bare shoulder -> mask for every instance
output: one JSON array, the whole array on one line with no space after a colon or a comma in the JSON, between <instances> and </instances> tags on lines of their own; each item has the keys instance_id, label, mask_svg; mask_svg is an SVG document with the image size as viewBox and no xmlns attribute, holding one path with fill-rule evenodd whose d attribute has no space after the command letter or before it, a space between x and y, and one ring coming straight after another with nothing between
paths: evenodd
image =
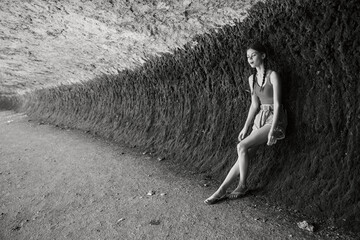
<instances>
[{"instance_id":1,"label":"bare shoulder","mask_svg":"<svg viewBox=\"0 0 360 240\"><path fill-rule=\"evenodd\" d=\"M252 88L254 79L254 74L251 74L249 78L248 79L250 87Z\"/></svg>"},{"instance_id":2,"label":"bare shoulder","mask_svg":"<svg viewBox=\"0 0 360 240\"><path fill-rule=\"evenodd\" d=\"M280 78L279 74L275 71L272 71L271 69L270 73L269 78L270 76L270 82L271 84L275 84L280 82Z\"/></svg>"},{"instance_id":3,"label":"bare shoulder","mask_svg":"<svg viewBox=\"0 0 360 240\"><path fill-rule=\"evenodd\" d=\"M253 93L253 82L254 78L253 80L253 74L249 76L248 81L250 89L250 92Z\"/></svg>"}]
</instances>

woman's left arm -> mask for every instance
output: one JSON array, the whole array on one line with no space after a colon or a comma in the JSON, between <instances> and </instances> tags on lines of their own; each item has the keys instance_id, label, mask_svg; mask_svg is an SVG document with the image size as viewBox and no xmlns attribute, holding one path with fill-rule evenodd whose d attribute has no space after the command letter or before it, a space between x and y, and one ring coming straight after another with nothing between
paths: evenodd
<instances>
[{"instance_id":1,"label":"woman's left arm","mask_svg":"<svg viewBox=\"0 0 360 240\"><path fill-rule=\"evenodd\" d=\"M281 85L279 76L274 70L270 75L270 81L273 87L273 100L274 112L273 119L269 134L268 135L268 140L267 144L270 145L275 144L276 142L276 140L273 135L275 129L278 123L279 119L280 110L281 104Z\"/></svg>"}]
</instances>

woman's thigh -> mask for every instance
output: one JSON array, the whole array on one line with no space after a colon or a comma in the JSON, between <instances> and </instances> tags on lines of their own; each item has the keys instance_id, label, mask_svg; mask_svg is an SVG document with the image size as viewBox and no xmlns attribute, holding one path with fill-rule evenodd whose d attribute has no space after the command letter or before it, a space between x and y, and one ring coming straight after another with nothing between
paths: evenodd
<instances>
[{"instance_id":1,"label":"woman's thigh","mask_svg":"<svg viewBox=\"0 0 360 240\"><path fill-rule=\"evenodd\" d=\"M268 134L270 130L271 126L272 125L266 125L256 130L253 130L250 135L245 138L240 142L238 146L241 147L246 148L244 149L254 148L257 146L267 142L268 138Z\"/></svg>"}]
</instances>

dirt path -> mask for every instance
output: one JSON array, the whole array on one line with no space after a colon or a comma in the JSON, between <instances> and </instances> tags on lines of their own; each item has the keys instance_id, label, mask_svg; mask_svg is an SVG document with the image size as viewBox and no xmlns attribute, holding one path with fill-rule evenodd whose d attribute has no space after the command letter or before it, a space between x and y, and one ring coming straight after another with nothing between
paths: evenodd
<instances>
[{"instance_id":1,"label":"dirt path","mask_svg":"<svg viewBox=\"0 0 360 240\"><path fill-rule=\"evenodd\" d=\"M209 187L204 187L204 176L186 171L169 160L160 162L133 150L94 137L78 131L62 130L58 128L29 121L25 115L11 112L0 112L0 240L33 239L186 239L325 239L319 235L299 229L294 220L258 205L249 197L236 201L228 201L212 206L203 205L203 201L216 187L208 181ZM327 239L340 239L336 234ZM148 195L148 191L154 191L154 195Z\"/></svg>"}]
</instances>

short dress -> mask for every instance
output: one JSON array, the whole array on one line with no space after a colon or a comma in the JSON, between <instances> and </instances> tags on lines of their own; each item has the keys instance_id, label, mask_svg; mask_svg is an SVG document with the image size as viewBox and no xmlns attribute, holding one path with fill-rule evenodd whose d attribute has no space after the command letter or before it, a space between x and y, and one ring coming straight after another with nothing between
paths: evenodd
<instances>
[{"instance_id":1,"label":"short dress","mask_svg":"<svg viewBox=\"0 0 360 240\"><path fill-rule=\"evenodd\" d=\"M273 120L274 113L273 98L273 87L270 81L270 74L267 74L264 85L261 90L261 88L257 82L254 85L254 93L258 97L261 104L260 109L256 116L254 120L253 127L253 131L258 129L266 125L271 125ZM273 136L274 136L276 140L285 139L285 132L287 125L287 114L282 104L279 110L279 117L277 126L275 127Z\"/></svg>"}]
</instances>

